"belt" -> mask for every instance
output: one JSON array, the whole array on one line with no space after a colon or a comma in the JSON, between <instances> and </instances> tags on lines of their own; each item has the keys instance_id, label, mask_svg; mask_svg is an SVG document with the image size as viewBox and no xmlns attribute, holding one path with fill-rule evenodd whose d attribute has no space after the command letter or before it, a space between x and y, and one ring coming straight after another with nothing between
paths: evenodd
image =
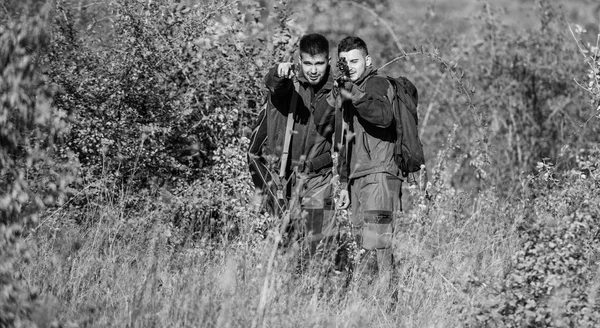
<instances>
[{"instance_id":1,"label":"belt","mask_svg":"<svg viewBox=\"0 0 600 328\"><path fill-rule=\"evenodd\" d=\"M303 161L301 160L292 160L292 167L294 166L298 167L299 172L311 173L319 171L323 168L332 166L333 163L330 152L326 152L308 160Z\"/></svg>"}]
</instances>

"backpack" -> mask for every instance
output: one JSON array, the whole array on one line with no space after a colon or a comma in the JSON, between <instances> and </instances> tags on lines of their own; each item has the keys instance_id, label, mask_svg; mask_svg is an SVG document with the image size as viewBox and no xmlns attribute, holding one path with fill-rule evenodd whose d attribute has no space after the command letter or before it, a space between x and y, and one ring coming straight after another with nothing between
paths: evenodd
<instances>
[{"instance_id":1,"label":"backpack","mask_svg":"<svg viewBox=\"0 0 600 328\"><path fill-rule=\"evenodd\" d=\"M410 173L417 172L425 163L423 147L418 135L418 119L417 114L418 96L418 92L416 88L407 78L402 76L395 78L388 76L386 77L394 89L393 106L394 121L396 136L394 151L394 161L405 177Z\"/></svg>"}]
</instances>

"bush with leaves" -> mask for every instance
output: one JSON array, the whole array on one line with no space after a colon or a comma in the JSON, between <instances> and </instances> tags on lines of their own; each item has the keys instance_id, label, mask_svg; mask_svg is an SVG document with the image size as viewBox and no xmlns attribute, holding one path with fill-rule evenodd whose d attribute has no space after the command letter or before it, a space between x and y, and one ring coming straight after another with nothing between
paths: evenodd
<instances>
[{"instance_id":1,"label":"bush with leaves","mask_svg":"<svg viewBox=\"0 0 600 328\"><path fill-rule=\"evenodd\" d=\"M579 49L584 58L584 62L588 65L587 75L583 82L578 82L577 77L575 80L582 89L589 93L590 97L590 105L595 108L596 112L600 111L600 34L598 34L594 44L584 41L587 31L577 24L569 27L571 33L576 42ZM594 116L598 117L598 113Z\"/></svg>"},{"instance_id":2,"label":"bush with leaves","mask_svg":"<svg viewBox=\"0 0 600 328\"><path fill-rule=\"evenodd\" d=\"M170 194L185 201L176 203L173 223L185 231L197 234L201 231L216 229L241 212L234 208L247 200L251 188L245 161L238 158L246 152L247 137L264 98L263 75L271 64L286 57L293 51L295 40L288 26L290 15L285 1L278 1L269 17L264 17L258 1L211 0L188 6L160 0L149 2L125 2L89 3L100 13L111 18L100 23L100 17L86 17L79 8L66 1L58 1L52 32L53 42L43 61L46 76L60 89L55 96L57 107L70 114L69 134L59 148L61 154L75 153L83 168L84 178L78 187L86 194L71 203L76 204L102 196L94 193L105 191L86 187L101 179L110 185L113 193L125 192L127 205L142 204L147 197L162 199L159 195ZM266 24L274 25L271 31Z\"/></svg>"},{"instance_id":3,"label":"bush with leaves","mask_svg":"<svg viewBox=\"0 0 600 328\"><path fill-rule=\"evenodd\" d=\"M475 306L475 311L470 313L470 325L478 327L563 327L567 326L596 327L600 322L598 295L600 291L600 277L598 273L598 259L600 255L600 201L598 190L600 186L600 172L597 167L600 156L600 150L594 146L575 150L575 158L567 159L576 165L568 171L558 172L555 166L547 162L537 162L537 175L529 177L523 206L525 210L522 217L518 218L518 232L522 241L519 251L515 253L504 280L492 282L491 298ZM593 108L597 108L600 94L598 74L598 45L593 46L582 40L583 29L577 25L569 28L589 68L586 81L577 85L591 95L590 102ZM566 151L562 156L570 156Z\"/></svg>"},{"instance_id":4,"label":"bush with leaves","mask_svg":"<svg viewBox=\"0 0 600 328\"><path fill-rule=\"evenodd\" d=\"M168 1L136 2L114 2L102 5L111 16L111 24L99 26L107 35L103 40L85 33L73 18L74 8L58 3L53 46L45 61L48 76L62 90L56 95L58 106L71 114L72 124L68 142L63 146L63 151L75 151L83 165L95 175L107 174L122 182L130 183L138 188L149 186L152 178L158 178L160 185L175 186L179 183L188 183L206 173L203 169L213 164L212 155L215 150L245 135L255 115L257 99L261 98L260 86L263 71L271 59L269 51L257 41L263 30L257 21L258 5L252 1L215 1L203 2L191 7L174 4Z\"/></svg>"},{"instance_id":5,"label":"bush with leaves","mask_svg":"<svg viewBox=\"0 0 600 328\"><path fill-rule=\"evenodd\" d=\"M184 244L189 241L210 240L221 242L228 242L240 237L252 239L252 235L241 237L240 232L258 231L261 225L252 215L256 214L251 202L253 192L247 167L244 149L248 146L248 138L240 138L237 142L215 151L212 159L214 163L209 174L184 189L174 190L175 195L170 194L162 199L172 204L169 216L173 218L173 225L179 233L172 240L177 244ZM259 221L267 221L267 217Z\"/></svg>"},{"instance_id":6,"label":"bush with leaves","mask_svg":"<svg viewBox=\"0 0 600 328\"><path fill-rule=\"evenodd\" d=\"M30 315L35 309L35 301L37 294L34 289L30 289L19 274L16 265L19 261L27 261L29 256L26 245L21 236L27 233L27 227L36 224L42 211L49 206L60 205L65 201L65 193L69 184L75 177L75 166L66 162L57 162L52 154L56 141L64 131L66 125L64 112L55 109L52 100L54 89L39 72L38 65L39 54L45 50L48 44L47 25L49 12L47 6L41 14L34 17L17 20L5 19L0 25L0 228L0 318L0 326L19 326L27 323Z\"/></svg>"},{"instance_id":7,"label":"bush with leaves","mask_svg":"<svg viewBox=\"0 0 600 328\"><path fill-rule=\"evenodd\" d=\"M600 154L597 150L590 155L582 155L577 158L579 169L561 175L556 172L554 166L539 162L537 176L531 176L529 183L529 197L524 200L524 213L518 219L517 231L522 242L518 251L514 254L506 275L502 281L491 281L490 297L476 306L470 317L471 327L563 327L567 326L594 327L600 324L598 296L600 281L598 273L598 259L600 255L600 227L597 222L600 217L600 199L598 191L600 184L600 173L595 167ZM478 278L473 283L482 283Z\"/></svg>"}]
</instances>

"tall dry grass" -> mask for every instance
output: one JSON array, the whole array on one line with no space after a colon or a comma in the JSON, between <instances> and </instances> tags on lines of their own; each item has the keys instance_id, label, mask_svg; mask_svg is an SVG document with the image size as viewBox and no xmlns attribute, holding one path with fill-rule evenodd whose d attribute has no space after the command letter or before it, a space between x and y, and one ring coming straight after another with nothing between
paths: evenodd
<instances>
[{"instance_id":1,"label":"tall dry grass","mask_svg":"<svg viewBox=\"0 0 600 328\"><path fill-rule=\"evenodd\" d=\"M415 189L406 189L406 193L413 193L413 204L398 223L394 247L398 268L398 283L391 285L384 275L371 283L357 271L349 282L346 271L333 271L330 251L319 253L300 274L297 269L302 247L298 243L287 248L278 247L273 264L268 264L275 239L256 232L251 222L242 225L240 235L226 240L200 236L183 244L177 242L180 230L170 223L170 204L149 200L142 210L132 214L123 205L126 199L87 205L79 210L58 209L27 236L31 250L31 263L20 268L31 286L39 286L39 293L45 297L45 305L37 309L43 319L52 318L68 326L91 327L124 326L131 327L249 327L253 325L261 327L448 327L461 325L461 314L468 311L473 303L485 298L485 284L479 282L503 275L517 243L511 216L520 212L516 206L501 203L491 191L475 195L458 192L440 178L432 180L431 201L425 198ZM432 171L434 177L452 176L452 171ZM257 311L263 294L265 303L264 316ZM249 217L260 215L248 204ZM452 164L450 159L441 157L437 160ZM398 289L397 301L391 296Z\"/></svg>"}]
</instances>

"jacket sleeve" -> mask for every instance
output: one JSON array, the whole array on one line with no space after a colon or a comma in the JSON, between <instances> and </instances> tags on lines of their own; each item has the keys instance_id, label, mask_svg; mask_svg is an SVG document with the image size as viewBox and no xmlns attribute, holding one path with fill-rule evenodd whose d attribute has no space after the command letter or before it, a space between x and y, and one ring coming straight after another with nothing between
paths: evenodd
<instances>
[{"instance_id":1,"label":"jacket sleeve","mask_svg":"<svg viewBox=\"0 0 600 328\"><path fill-rule=\"evenodd\" d=\"M262 150L264 144L267 138L268 128L267 120L266 116L267 106L264 106L260 113L251 135L250 140L250 144L247 155L247 158L249 166L249 170L254 184L256 188L262 190L266 189L269 180L266 160L263 155Z\"/></svg>"},{"instance_id":2,"label":"jacket sleeve","mask_svg":"<svg viewBox=\"0 0 600 328\"><path fill-rule=\"evenodd\" d=\"M358 116L380 128L387 128L393 123L393 113L392 100L388 98L388 89L390 88L390 84L385 78L373 77L366 80L362 87L360 87L354 83L350 89L352 103L356 109Z\"/></svg>"},{"instance_id":3,"label":"jacket sleeve","mask_svg":"<svg viewBox=\"0 0 600 328\"><path fill-rule=\"evenodd\" d=\"M268 72L265 76L265 84L269 91L272 103L276 107L281 108L289 98L293 89L293 83L291 79L284 78L277 76L277 66L273 66Z\"/></svg>"}]
</instances>

